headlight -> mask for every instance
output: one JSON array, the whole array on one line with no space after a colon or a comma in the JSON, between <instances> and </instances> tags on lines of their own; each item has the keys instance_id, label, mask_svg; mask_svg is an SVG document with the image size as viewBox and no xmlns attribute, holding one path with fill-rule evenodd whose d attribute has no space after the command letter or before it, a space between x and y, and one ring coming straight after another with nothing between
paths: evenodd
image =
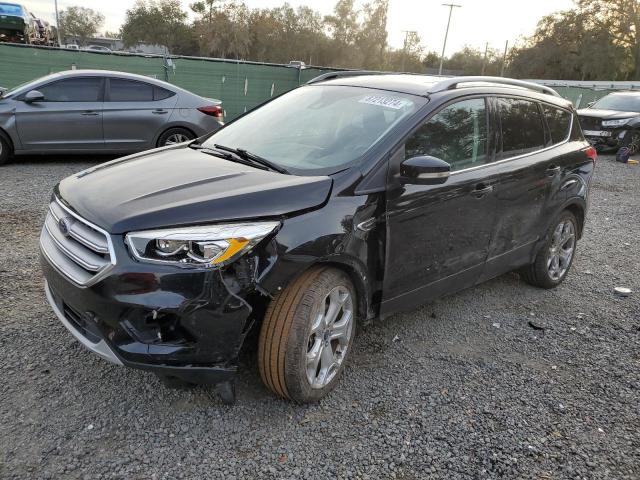
<instances>
[{"instance_id":1,"label":"headlight","mask_svg":"<svg viewBox=\"0 0 640 480\"><path fill-rule=\"evenodd\" d=\"M629 118L625 118L627 119L608 120L602 121L602 126L605 127L616 127L624 125L631 119Z\"/></svg>"},{"instance_id":2,"label":"headlight","mask_svg":"<svg viewBox=\"0 0 640 480\"><path fill-rule=\"evenodd\" d=\"M175 264L181 266L217 267L231 263L248 251L266 236L277 228L279 222L258 222L243 224L230 224L132 232L126 235L126 242L135 258L143 262Z\"/></svg>"}]
</instances>

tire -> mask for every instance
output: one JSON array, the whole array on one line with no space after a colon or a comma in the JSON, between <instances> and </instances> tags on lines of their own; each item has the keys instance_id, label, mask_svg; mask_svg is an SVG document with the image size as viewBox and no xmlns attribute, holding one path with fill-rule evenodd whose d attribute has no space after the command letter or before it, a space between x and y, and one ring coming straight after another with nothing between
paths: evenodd
<instances>
[{"instance_id":1,"label":"tire","mask_svg":"<svg viewBox=\"0 0 640 480\"><path fill-rule=\"evenodd\" d=\"M3 135L0 135L0 165L6 164L10 160L12 156L12 148L9 142L5 139Z\"/></svg>"},{"instance_id":2,"label":"tire","mask_svg":"<svg viewBox=\"0 0 640 480\"><path fill-rule=\"evenodd\" d=\"M337 269L325 267L313 267L300 276L274 299L268 307L260 330L258 350L258 363L263 383L278 396L300 403L315 402L326 396L337 384L350 354L356 329L357 301L355 289L347 274ZM331 334L340 336L331 340ZM312 357L318 361L312 363Z\"/></svg>"},{"instance_id":3,"label":"tire","mask_svg":"<svg viewBox=\"0 0 640 480\"><path fill-rule=\"evenodd\" d=\"M640 150L640 130L629 130L625 136L622 143L629 148L629 155L633 155L637 154Z\"/></svg>"},{"instance_id":4,"label":"tire","mask_svg":"<svg viewBox=\"0 0 640 480\"><path fill-rule=\"evenodd\" d=\"M157 145L159 147L180 143L191 140L197 137L190 131L184 128L178 127L174 127L176 128L171 128L162 133L158 140Z\"/></svg>"},{"instance_id":5,"label":"tire","mask_svg":"<svg viewBox=\"0 0 640 480\"><path fill-rule=\"evenodd\" d=\"M545 243L538 253L533 263L520 271L521 276L528 284L547 289L555 288L564 281L571 267L576 251L578 226L576 218L570 211L564 210L552 224L547 233Z\"/></svg>"}]
</instances>

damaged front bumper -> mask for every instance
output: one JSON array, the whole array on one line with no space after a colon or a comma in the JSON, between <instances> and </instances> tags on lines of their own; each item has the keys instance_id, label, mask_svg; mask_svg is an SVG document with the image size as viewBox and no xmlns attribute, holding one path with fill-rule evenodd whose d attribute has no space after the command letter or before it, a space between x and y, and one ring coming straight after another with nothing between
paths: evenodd
<instances>
[{"instance_id":1,"label":"damaged front bumper","mask_svg":"<svg viewBox=\"0 0 640 480\"><path fill-rule=\"evenodd\" d=\"M628 142L627 136L628 130L619 128L615 129L607 129L603 128L598 130L583 130L583 133L586 139L595 147L599 149L616 149L626 145Z\"/></svg>"},{"instance_id":2,"label":"damaged front bumper","mask_svg":"<svg viewBox=\"0 0 640 480\"><path fill-rule=\"evenodd\" d=\"M152 266L139 263L127 255L123 242L113 242L118 244L118 262L101 281L89 286L79 286L68 279L53 263L45 251L41 248L41 264L45 279L45 292L52 309L66 328L87 348L112 363L145 370L193 383L216 384L232 379L236 371L239 352L253 320L253 310L250 301L257 293L253 280L237 271L243 262L248 264L259 259L243 259L236 269L229 269L225 272L217 269L186 269L170 266Z\"/></svg>"}]
</instances>

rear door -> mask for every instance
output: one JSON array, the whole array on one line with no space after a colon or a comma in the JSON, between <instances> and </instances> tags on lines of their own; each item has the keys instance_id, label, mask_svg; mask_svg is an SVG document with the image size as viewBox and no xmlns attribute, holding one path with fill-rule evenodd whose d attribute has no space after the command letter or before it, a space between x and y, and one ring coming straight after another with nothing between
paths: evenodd
<instances>
[{"instance_id":1,"label":"rear door","mask_svg":"<svg viewBox=\"0 0 640 480\"><path fill-rule=\"evenodd\" d=\"M178 98L176 93L146 82L121 78L107 77L107 92L105 100L103 121L104 127L104 136L106 148L110 150L137 151L155 147L155 140L171 115Z\"/></svg>"},{"instance_id":2,"label":"rear door","mask_svg":"<svg viewBox=\"0 0 640 480\"><path fill-rule=\"evenodd\" d=\"M95 77L76 77L59 80L34 88L44 94L44 101L29 103L18 101L16 109L16 122L18 134L24 149L34 151L72 150L89 151L99 151L104 147L102 123L103 78Z\"/></svg>"},{"instance_id":3,"label":"rear door","mask_svg":"<svg viewBox=\"0 0 640 480\"><path fill-rule=\"evenodd\" d=\"M505 96L492 98L499 126L497 142L496 166L500 169L494 192L496 201L497 220L486 267L479 281L485 280L528 263L535 244L544 232L549 200L553 185L559 182L561 168L555 161L555 154L550 146L551 142L543 115L542 104L532 99Z\"/></svg>"},{"instance_id":4,"label":"rear door","mask_svg":"<svg viewBox=\"0 0 640 480\"><path fill-rule=\"evenodd\" d=\"M456 100L441 109L408 137L404 144L391 158L389 186L387 194L387 241L382 314L410 308L434 298L473 285L480 274L487 256L495 219L495 203L492 191L494 180L491 167L493 153L490 117L486 98L481 96ZM399 185L395 179L398 175L400 162L411 157L422 155L435 156L451 164L452 174L442 185Z\"/></svg>"}]
</instances>

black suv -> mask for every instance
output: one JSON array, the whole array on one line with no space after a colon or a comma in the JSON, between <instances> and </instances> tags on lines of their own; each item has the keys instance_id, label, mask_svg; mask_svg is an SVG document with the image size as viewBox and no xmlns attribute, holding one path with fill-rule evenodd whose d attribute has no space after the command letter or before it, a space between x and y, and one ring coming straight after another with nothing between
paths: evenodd
<instances>
[{"instance_id":1,"label":"black suv","mask_svg":"<svg viewBox=\"0 0 640 480\"><path fill-rule=\"evenodd\" d=\"M438 78L426 76L348 72L327 74L264 104L203 139L141 153L91 168L63 180L55 189L40 240L47 298L62 323L89 349L114 363L153 371L168 382L217 384L223 401L234 401L233 378L243 343L257 348L258 366L264 382L277 395L300 402L319 400L335 386L351 351L357 324L416 306L516 269L527 282L547 289L559 285L569 271L584 224L589 186L597 155L584 139L573 106L548 87L508 79L487 77Z\"/></svg>"},{"instance_id":2,"label":"black suv","mask_svg":"<svg viewBox=\"0 0 640 480\"><path fill-rule=\"evenodd\" d=\"M579 110L578 113L583 132L588 141L599 151L616 150L622 147L628 147L630 155L640 151L640 92L632 92L618 92L609 94L590 104L588 108Z\"/></svg>"}]
</instances>

